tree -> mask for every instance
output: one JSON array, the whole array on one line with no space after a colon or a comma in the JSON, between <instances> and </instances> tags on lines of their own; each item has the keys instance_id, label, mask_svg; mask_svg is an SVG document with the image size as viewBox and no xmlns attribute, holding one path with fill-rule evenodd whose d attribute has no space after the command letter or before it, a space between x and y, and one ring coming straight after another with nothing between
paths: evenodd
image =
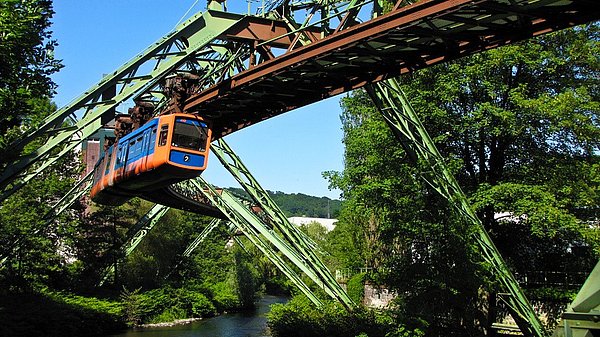
<instances>
[{"instance_id":1,"label":"tree","mask_svg":"<svg viewBox=\"0 0 600 337\"><path fill-rule=\"evenodd\" d=\"M64 286L70 278L69 261L73 256L72 248L75 237L76 220L78 214L76 210L63 212L59 217L50 221L45 216L51 206L57 202L73 185L75 181L79 176L79 168L73 155L61 160L52 168L48 169L40 175L39 179L33 180L27 185L2 203L0 210L0 243L2 255L8 256L6 267L0 270L0 281L11 287L26 289L39 285L52 286ZM77 203L73 209L79 208Z\"/></svg>"},{"instance_id":2,"label":"tree","mask_svg":"<svg viewBox=\"0 0 600 337\"><path fill-rule=\"evenodd\" d=\"M598 250L597 230L591 230L588 224L597 212L600 127L598 95L599 48L598 25L589 25L555 33L530 41L501 48L417 72L402 78L403 88L462 186L470 196L486 227L511 266L517 271L577 268L586 271ZM467 239L465 224L457 220L446 204L421 181L419 172L429 168L410 163L403 150L363 92L358 91L342 100L345 153L345 165L343 173L327 172L332 186L342 189L345 203L336 232L332 246L353 248L366 265L389 268L378 279L399 291L401 304L398 314L405 321L428 321L430 333L457 326L459 334L474 332L476 322L482 320L477 291L482 284L482 265L470 263L480 261L474 253L475 249Z\"/></svg>"},{"instance_id":3,"label":"tree","mask_svg":"<svg viewBox=\"0 0 600 337\"><path fill-rule=\"evenodd\" d=\"M472 195L473 201L485 226L497 240L500 249L518 271L549 268L558 264L567 269L573 259L568 252L570 245L578 245L576 237L581 237L588 230L586 222L599 203L598 176L600 140L599 97L600 60L599 25L592 24L558 32L533 40L501 48L419 72L403 79L405 92L411 98L414 108L423 114L424 123L437 142L441 151L457 168L458 179L465 190ZM562 258L551 263L546 259L535 258L546 253L538 249L557 249L548 242L560 243ZM595 242L587 242L588 247L596 247L596 254L600 253ZM513 235L525 231L528 235Z\"/></svg>"},{"instance_id":4,"label":"tree","mask_svg":"<svg viewBox=\"0 0 600 337\"><path fill-rule=\"evenodd\" d=\"M51 39L50 20L53 14L52 2L48 0L8 0L0 2L0 151L2 158L7 159L9 154L5 148L7 144L17 138L23 126L30 127L53 111L47 108L48 99L53 96L56 86L49 76L62 68L60 61L54 59L53 51L57 43Z\"/></svg>"}]
</instances>

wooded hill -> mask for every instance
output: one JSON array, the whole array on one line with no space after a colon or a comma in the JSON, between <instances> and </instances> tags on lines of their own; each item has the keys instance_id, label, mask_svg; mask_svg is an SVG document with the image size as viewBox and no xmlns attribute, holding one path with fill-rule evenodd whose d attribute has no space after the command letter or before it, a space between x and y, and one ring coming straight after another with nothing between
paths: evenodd
<instances>
[{"instance_id":1,"label":"wooded hill","mask_svg":"<svg viewBox=\"0 0 600 337\"><path fill-rule=\"evenodd\" d=\"M312 196L300 193L287 193L279 191L271 191L267 190L268 194L274 201L285 213L289 217L297 216L323 218L336 218L339 214L342 202L340 200L332 199L325 197L320 197ZM242 189L230 187L226 189L243 198L250 199L249 195Z\"/></svg>"}]
</instances>

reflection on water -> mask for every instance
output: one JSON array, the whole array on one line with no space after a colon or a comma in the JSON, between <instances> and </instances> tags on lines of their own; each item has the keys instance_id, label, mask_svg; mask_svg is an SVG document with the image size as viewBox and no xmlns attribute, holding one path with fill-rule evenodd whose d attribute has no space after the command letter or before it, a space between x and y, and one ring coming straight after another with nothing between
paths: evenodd
<instances>
[{"instance_id":1,"label":"reflection on water","mask_svg":"<svg viewBox=\"0 0 600 337\"><path fill-rule=\"evenodd\" d=\"M189 324L171 327L163 327L132 330L122 334L114 335L116 337L199 337L205 336L210 337L263 337L268 336L266 330L266 314L269 310L270 305L274 303L282 303L288 300L286 297L266 296L258 303L257 309L253 312L248 312L227 314L212 318L200 320Z\"/></svg>"}]
</instances>

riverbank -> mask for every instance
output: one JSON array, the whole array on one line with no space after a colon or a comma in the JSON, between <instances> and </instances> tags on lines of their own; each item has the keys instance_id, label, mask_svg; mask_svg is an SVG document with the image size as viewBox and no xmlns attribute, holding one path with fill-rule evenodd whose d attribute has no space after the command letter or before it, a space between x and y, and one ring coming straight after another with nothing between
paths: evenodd
<instances>
[{"instance_id":1,"label":"riverbank","mask_svg":"<svg viewBox=\"0 0 600 337\"><path fill-rule=\"evenodd\" d=\"M188 318L186 319L178 319L170 322L152 323L146 324L142 324L136 327L137 328L147 328L166 327L170 327L178 325L183 325L192 323L203 319L201 318Z\"/></svg>"},{"instance_id":2,"label":"riverbank","mask_svg":"<svg viewBox=\"0 0 600 337\"><path fill-rule=\"evenodd\" d=\"M266 313L270 312L270 305L277 303L284 303L289 299L284 296L278 296L266 295L261 298L254 310L241 311L232 313L225 313L215 317L196 320L188 323L169 326L160 325L154 326L148 326L131 329L115 335L109 335L112 337L142 337L151 335L156 336L183 337L194 335L208 336L215 337L269 337L268 333Z\"/></svg>"},{"instance_id":3,"label":"riverbank","mask_svg":"<svg viewBox=\"0 0 600 337\"><path fill-rule=\"evenodd\" d=\"M0 294L0 336L14 337L35 336L63 337L80 336L84 330L86 336L101 336L111 332L115 332L128 328L121 315L121 309L117 303L91 298L70 298L72 302L67 298L60 299L47 293L30 292L32 293Z\"/></svg>"}]
</instances>

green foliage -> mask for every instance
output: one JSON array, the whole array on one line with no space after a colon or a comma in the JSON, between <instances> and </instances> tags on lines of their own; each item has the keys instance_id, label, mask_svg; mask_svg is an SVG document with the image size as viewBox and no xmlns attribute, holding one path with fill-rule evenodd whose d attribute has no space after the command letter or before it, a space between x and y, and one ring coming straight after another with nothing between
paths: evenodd
<instances>
[{"instance_id":1,"label":"green foliage","mask_svg":"<svg viewBox=\"0 0 600 337\"><path fill-rule=\"evenodd\" d=\"M182 309L178 307L168 307L158 315L149 320L148 323L153 323L172 322L181 319L188 318L187 313Z\"/></svg>"},{"instance_id":2,"label":"green foliage","mask_svg":"<svg viewBox=\"0 0 600 337\"><path fill-rule=\"evenodd\" d=\"M273 200L284 212L288 217L295 216L310 217L325 218L329 217L336 218L339 214L341 207L341 201L330 199L326 197L321 197L311 196L300 193L287 193L279 191L266 191ZM249 197L243 189L239 188L226 188L236 194L247 198Z\"/></svg>"},{"instance_id":3,"label":"green foliage","mask_svg":"<svg viewBox=\"0 0 600 337\"><path fill-rule=\"evenodd\" d=\"M131 325L136 325L142 323L150 323L169 322L178 319L194 317L209 317L216 314L216 308L206 295L197 289L189 288L175 288L164 287L140 293L139 290L133 291L124 290L121 295L121 298L124 303L127 322Z\"/></svg>"},{"instance_id":4,"label":"green foliage","mask_svg":"<svg viewBox=\"0 0 600 337\"><path fill-rule=\"evenodd\" d=\"M52 221L45 218L46 213L50 210L50 206L58 201L72 186L79 173L79 167L74 163L74 157L67 157L57 163L54 167L47 170L3 202L0 211L0 254L9 258L4 268L0 269L0 284L8 288L14 287L22 289L32 288L38 285L53 286L66 286L66 282L74 279L71 274L74 270L69 268L67 262L74 252L70 249L75 239L75 229L77 218L77 208L81 206L76 203L72 212L66 212Z\"/></svg>"},{"instance_id":5,"label":"green foliage","mask_svg":"<svg viewBox=\"0 0 600 337\"><path fill-rule=\"evenodd\" d=\"M323 306L318 308L304 296L297 296L285 304L275 304L271 306L271 310L268 316L268 325L274 337L283 336L289 337L300 336L306 337L315 336L345 336L354 336L365 334L371 337L385 336L390 328L388 320L377 316L375 312L361 308L357 308L350 313L338 303L328 302Z\"/></svg>"},{"instance_id":6,"label":"green foliage","mask_svg":"<svg viewBox=\"0 0 600 337\"><path fill-rule=\"evenodd\" d=\"M352 300L356 303L362 303L364 295L365 273L359 273L352 276L347 282L347 290L348 294Z\"/></svg>"},{"instance_id":7,"label":"green foliage","mask_svg":"<svg viewBox=\"0 0 600 337\"><path fill-rule=\"evenodd\" d=\"M593 24L552 34L530 41L497 49L433 67L402 77L403 88L446 160L446 164L455 175L477 208L479 216L503 255L515 270L588 270L597 258L599 233L587 225L596 220L599 201L598 156L600 146L598 58L598 39L599 25ZM329 265L338 268L375 267L375 280L397 290L396 318L411 328L419 328L428 334L464 335L482 333L474 322L486 322L479 301L478 288L488 286L485 268L469 235L471 228L459 220L444 201L418 177L430 169L421 163L413 163L364 92L356 91L342 100L345 155L344 172L327 172L331 186L341 189L345 200L336 229L328 235L326 247L331 254Z\"/></svg>"},{"instance_id":8,"label":"green foliage","mask_svg":"<svg viewBox=\"0 0 600 337\"><path fill-rule=\"evenodd\" d=\"M87 298L66 293L44 291L43 292L0 294L0 319L3 323L0 327L0 336L80 336L83 330L87 336L101 336L117 331L126 327L121 315L122 308L120 303L94 298Z\"/></svg>"},{"instance_id":9,"label":"green foliage","mask_svg":"<svg viewBox=\"0 0 600 337\"><path fill-rule=\"evenodd\" d=\"M260 297L261 289L259 279L259 273L249 260L249 256L241 249L237 249L234 251L235 263L236 289L240 303L243 308L253 308Z\"/></svg>"},{"instance_id":10,"label":"green foliage","mask_svg":"<svg viewBox=\"0 0 600 337\"><path fill-rule=\"evenodd\" d=\"M55 86L49 76L59 70L62 66L59 61L54 59L53 51L57 43L51 39L50 22L53 13L51 0L7 0L0 2L0 133L0 162L3 162L15 155L5 146L22 133L21 126L30 126L38 122L53 109L42 110L39 106L46 106L54 92Z\"/></svg>"},{"instance_id":11,"label":"green foliage","mask_svg":"<svg viewBox=\"0 0 600 337\"><path fill-rule=\"evenodd\" d=\"M124 308L124 318L127 323L134 326L140 324L141 320L140 313L141 315L141 308L140 310L141 301L139 293L140 289L137 289L133 291L130 291L124 288L122 294L121 292L120 298Z\"/></svg>"},{"instance_id":12,"label":"green foliage","mask_svg":"<svg viewBox=\"0 0 600 337\"><path fill-rule=\"evenodd\" d=\"M237 295L233 282L228 282L224 281L214 284L211 288L212 296L212 300L217 310L220 312L241 308L240 300Z\"/></svg>"}]
</instances>

